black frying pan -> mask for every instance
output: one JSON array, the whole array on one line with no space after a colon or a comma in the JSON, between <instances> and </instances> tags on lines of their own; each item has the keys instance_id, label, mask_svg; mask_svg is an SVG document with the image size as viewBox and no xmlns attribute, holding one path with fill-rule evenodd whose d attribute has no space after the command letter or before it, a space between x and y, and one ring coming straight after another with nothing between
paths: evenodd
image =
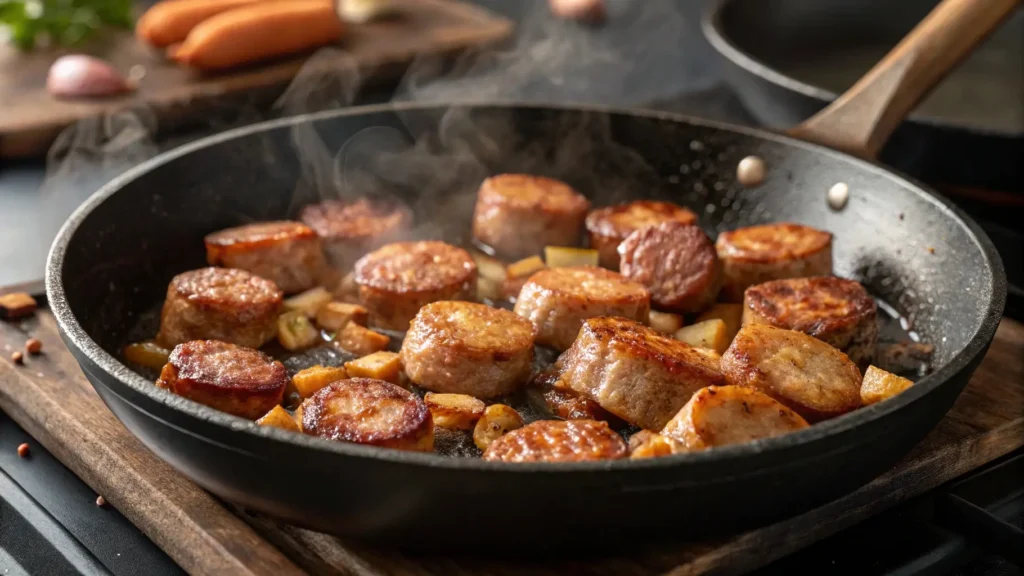
<instances>
[{"instance_id":1,"label":"black frying pan","mask_svg":"<svg viewBox=\"0 0 1024 576\"><path fill-rule=\"evenodd\" d=\"M508 548L521 556L566 549L568 542L590 547L648 541L663 536L703 538L789 516L855 489L892 466L942 418L968 381L992 340L1005 299L1005 278L999 257L981 230L942 198L875 164L783 136L667 114L621 112L596 108L499 105L403 105L353 109L284 119L221 134L164 154L110 182L72 215L54 242L47 268L47 292L65 341L106 404L149 448L200 485L226 499L303 526L408 547L443 549L468 546L480 553ZM566 180L599 204L644 197L670 199L695 208L708 232L783 219L834 231L836 273L858 279L902 313L935 349L932 372L898 397L787 436L663 459L593 463L508 465L333 442L258 426L161 390L118 360L120 347L137 337L138 325L159 302L172 275L204 264L203 235L239 223L293 216L298 208L327 194L389 192L403 195L415 208L422 235L465 242L475 189L486 174L513 171L543 174ZM733 177L738 160L753 153L766 160L767 179L759 188L743 189ZM839 180L849 185L852 198L841 211L827 206L825 192ZM314 152L343 160L324 171Z\"/></svg>"}]
</instances>

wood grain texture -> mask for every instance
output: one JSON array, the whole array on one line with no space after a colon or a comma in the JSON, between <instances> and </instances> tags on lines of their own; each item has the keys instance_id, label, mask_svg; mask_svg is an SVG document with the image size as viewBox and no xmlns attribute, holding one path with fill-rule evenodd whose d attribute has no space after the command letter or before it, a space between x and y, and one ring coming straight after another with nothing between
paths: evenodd
<instances>
[{"instance_id":1,"label":"wood grain texture","mask_svg":"<svg viewBox=\"0 0 1024 576\"><path fill-rule=\"evenodd\" d=\"M911 497L927 491L1024 445L1024 324L1004 319L990 350L973 379L943 422L905 459L891 471L848 496L794 518L721 541L658 546L632 555L539 562L500 562L477 558L413 556L371 547L279 523L221 503L182 477L144 448L105 408L60 340L52 316L45 309L28 321L0 324L0 407L123 513L186 569L194 573L239 574L287 574L294 573L364 575L550 575L570 573L601 575L669 573L677 575L741 573L798 550ZM24 367L10 363L10 352L21 348L30 334L44 341L44 354L27 358Z\"/></svg>"},{"instance_id":2,"label":"wood grain texture","mask_svg":"<svg viewBox=\"0 0 1024 576\"><path fill-rule=\"evenodd\" d=\"M233 95L257 92L261 102L270 102L294 77L306 61L305 55L218 74L205 74L168 62L162 54L138 43L129 31L114 31L103 38L78 50L109 60L118 69L126 73L135 65L145 66L146 74L135 93L111 98L70 101L56 100L45 91L45 81L49 67L61 53L54 50L39 50L24 55L11 47L0 45L0 158L41 156L65 127L80 120L144 106L152 110L162 129L171 129L173 125L194 121L210 106ZM441 56L500 41L511 33L512 23L476 6L445 0L402 0L398 15L386 20L350 27L334 54L327 58L317 58L310 72L338 70L359 78L358 83L401 75L405 65L418 56Z\"/></svg>"},{"instance_id":3,"label":"wood grain texture","mask_svg":"<svg viewBox=\"0 0 1024 576\"><path fill-rule=\"evenodd\" d=\"M935 9L854 86L817 114L789 131L790 135L867 158L875 158L891 134L916 105L960 62L1007 17L1015 10L1021 0L944 0Z\"/></svg>"}]
</instances>

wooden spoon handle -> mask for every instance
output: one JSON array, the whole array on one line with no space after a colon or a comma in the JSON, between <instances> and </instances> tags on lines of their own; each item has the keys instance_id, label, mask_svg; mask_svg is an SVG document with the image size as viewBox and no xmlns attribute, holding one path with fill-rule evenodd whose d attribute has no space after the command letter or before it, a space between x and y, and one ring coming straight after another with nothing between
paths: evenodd
<instances>
[{"instance_id":1,"label":"wooden spoon handle","mask_svg":"<svg viewBox=\"0 0 1024 576\"><path fill-rule=\"evenodd\" d=\"M814 116L787 132L797 138L822 144L866 158L874 158L895 129L929 91L1011 13L1022 0L944 0L889 53L850 89Z\"/></svg>"}]
</instances>

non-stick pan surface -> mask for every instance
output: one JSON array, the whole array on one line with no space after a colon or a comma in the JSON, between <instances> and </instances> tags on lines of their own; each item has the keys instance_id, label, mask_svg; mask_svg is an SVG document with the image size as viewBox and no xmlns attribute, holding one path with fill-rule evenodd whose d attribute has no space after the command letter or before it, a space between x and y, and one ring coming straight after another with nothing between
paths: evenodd
<instances>
[{"instance_id":1,"label":"non-stick pan surface","mask_svg":"<svg viewBox=\"0 0 1024 576\"><path fill-rule=\"evenodd\" d=\"M852 85L936 6L937 0L830 0L717 0L711 3L702 24L710 44L724 57L723 75L752 115L763 125L778 129L790 128L813 115ZM931 184L1019 193L1024 191L1024 167L1019 160L1024 152L1024 12L1021 8L943 81L891 138L881 157L882 161Z\"/></svg>"},{"instance_id":2,"label":"non-stick pan surface","mask_svg":"<svg viewBox=\"0 0 1024 576\"><path fill-rule=\"evenodd\" d=\"M357 109L284 119L222 134L170 152L116 179L87 201L68 221L55 242L48 265L47 292L66 342L106 404L147 446L193 480L221 497L300 525L407 547L436 548L470 547L480 553L512 548L520 555L560 550L565 543L607 546L664 536L706 537L792 515L856 488L892 466L943 417L967 382L995 334L1005 295L1003 267L986 236L946 201L876 165L781 136L665 114L616 112L600 109L491 105L446 107L407 105ZM116 359L141 315L159 302L172 275L204 264L203 235L227 226L294 215L300 206L325 196L397 192L415 207L419 235L464 241L476 187L484 176L511 170L564 178L599 205L634 198L667 198L693 208L709 233L750 224L788 219L834 232L836 273L858 279L901 312L936 349L933 372L897 398L783 437L664 459L557 465L510 465L338 443L262 427L162 391ZM737 161L750 154L758 154L769 166L765 184L745 190L733 178ZM848 185L852 196L843 211L828 208L825 192L840 180Z\"/></svg>"}]
</instances>

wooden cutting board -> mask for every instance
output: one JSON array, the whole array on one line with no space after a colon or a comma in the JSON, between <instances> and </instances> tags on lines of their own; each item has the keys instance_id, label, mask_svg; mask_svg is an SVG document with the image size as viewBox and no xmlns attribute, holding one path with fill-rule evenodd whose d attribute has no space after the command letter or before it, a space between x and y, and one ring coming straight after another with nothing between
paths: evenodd
<instances>
[{"instance_id":1,"label":"wooden cutting board","mask_svg":"<svg viewBox=\"0 0 1024 576\"><path fill-rule=\"evenodd\" d=\"M904 500L931 489L1024 445L1024 324L1004 318L990 350L966 390L940 425L895 468L852 494L794 518L721 541L669 544L627 555L544 562L499 563L485 560L436 556L409 556L390 550L379 549L289 526L227 506L191 483L149 452L122 426L100 400L59 338L53 316L44 310L19 323L0 322L0 407L192 574L286 575L304 571L314 574L490 575L581 574L734 574L754 569L839 531ZM44 353L19 366L10 362L10 352L21 349L29 335L44 341Z\"/></svg>"},{"instance_id":2,"label":"wooden cutting board","mask_svg":"<svg viewBox=\"0 0 1024 576\"><path fill-rule=\"evenodd\" d=\"M152 110L162 129L197 119L208 106L229 96L257 92L262 103L272 102L308 59L302 56L217 74L204 74L177 65L163 58L162 54L138 43L129 31L113 31L89 45L76 49L111 61L118 69L127 74L133 66L142 65L146 72L137 92L125 96L91 100L65 101L54 99L45 90L47 72L59 53L53 49L22 53L10 46L0 45L0 158L41 156L62 130L77 121L142 105ZM317 70L339 70L347 78L358 72L360 83L398 77L416 56L444 56L463 50L495 43L509 36L513 27L511 22L476 6L448 0L402 0L396 17L368 24L352 26L332 54L314 60Z\"/></svg>"}]
</instances>

